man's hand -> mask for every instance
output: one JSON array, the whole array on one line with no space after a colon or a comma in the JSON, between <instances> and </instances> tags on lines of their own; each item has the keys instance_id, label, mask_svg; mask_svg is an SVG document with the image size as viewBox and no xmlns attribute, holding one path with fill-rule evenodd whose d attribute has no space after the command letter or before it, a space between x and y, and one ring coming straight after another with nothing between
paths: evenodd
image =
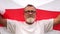
<instances>
[{"instance_id":1,"label":"man's hand","mask_svg":"<svg viewBox=\"0 0 60 34\"><path fill-rule=\"evenodd\" d=\"M59 24L60 22L60 15L58 15L54 20L54 24Z\"/></svg>"},{"instance_id":2,"label":"man's hand","mask_svg":"<svg viewBox=\"0 0 60 34\"><path fill-rule=\"evenodd\" d=\"M7 27L7 20L3 18L2 17L0 14L0 24L3 24L3 26Z\"/></svg>"}]
</instances>

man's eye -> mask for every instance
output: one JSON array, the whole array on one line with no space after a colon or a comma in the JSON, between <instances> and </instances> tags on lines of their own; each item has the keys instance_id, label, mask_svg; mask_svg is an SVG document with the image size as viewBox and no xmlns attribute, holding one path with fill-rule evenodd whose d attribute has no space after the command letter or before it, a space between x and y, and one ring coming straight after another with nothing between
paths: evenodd
<instances>
[{"instance_id":1,"label":"man's eye","mask_svg":"<svg viewBox=\"0 0 60 34\"><path fill-rule=\"evenodd\" d=\"M29 12L31 11L26 11Z\"/></svg>"},{"instance_id":2,"label":"man's eye","mask_svg":"<svg viewBox=\"0 0 60 34\"><path fill-rule=\"evenodd\" d=\"M37 11L32 11L30 12L35 13Z\"/></svg>"},{"instance_id":3,"label":"man's eye","mask_svg":"<svg viewBox=\"0 0 60 34\"><path fill-rule=\"evenodd\" d=\"M29 12L33 13L37 12L32 10L30 11L25 11L25 13L29 13Z\"/></svg>"}]
</instances>

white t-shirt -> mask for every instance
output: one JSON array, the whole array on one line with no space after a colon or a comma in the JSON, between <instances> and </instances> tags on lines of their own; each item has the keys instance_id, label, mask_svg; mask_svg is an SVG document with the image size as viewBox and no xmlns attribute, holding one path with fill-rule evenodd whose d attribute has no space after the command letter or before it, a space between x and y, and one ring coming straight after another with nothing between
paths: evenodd
<instances>
[{"instance_id":1,"label":"white t-shirt","mask_svg":"<svg viewBox=\"0 0 60 34\"><path fill-rule=\"evenodd\" d=\"M7 19L7 30L12 33L15 34L43 34L52 30L53 28L53 21L54 19L41 20L39 21L34 22L34 24L30 25L29 25L24 22L13 20Z\"/></svg>"}]
</instances>

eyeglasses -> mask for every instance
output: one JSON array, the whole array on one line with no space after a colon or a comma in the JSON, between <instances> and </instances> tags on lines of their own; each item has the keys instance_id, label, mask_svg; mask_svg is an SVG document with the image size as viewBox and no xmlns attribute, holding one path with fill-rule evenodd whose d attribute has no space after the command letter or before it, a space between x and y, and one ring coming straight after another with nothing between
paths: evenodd
<instances>
[{"instance_id":1,"label":"eyeglasses","mask_svg":"<svg viewBox=\"0 0 60 34\"><path fill-rule=\"evenodd\" d=\"M29 10L27 11L23 11L26 13L31 13L29 12L34 13L37 11Z\"/></svg>"}]
</instances>

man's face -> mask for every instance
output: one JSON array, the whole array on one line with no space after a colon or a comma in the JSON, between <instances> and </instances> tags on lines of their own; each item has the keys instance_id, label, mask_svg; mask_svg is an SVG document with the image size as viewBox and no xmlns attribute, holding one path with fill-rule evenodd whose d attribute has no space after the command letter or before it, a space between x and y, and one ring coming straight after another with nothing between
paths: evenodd
<instances>
[{"instance_id":1,"label":"man's face","mask_svg":"<svg viewBox=\"0 0 60 34\"><path fill-rule=\"evenodd\" d=\"M24 11L24 15L26 23L29 24L33 24L36 18L36 9L34 7L28 6L27 6Z\"/></svg>"}]
</instances>

